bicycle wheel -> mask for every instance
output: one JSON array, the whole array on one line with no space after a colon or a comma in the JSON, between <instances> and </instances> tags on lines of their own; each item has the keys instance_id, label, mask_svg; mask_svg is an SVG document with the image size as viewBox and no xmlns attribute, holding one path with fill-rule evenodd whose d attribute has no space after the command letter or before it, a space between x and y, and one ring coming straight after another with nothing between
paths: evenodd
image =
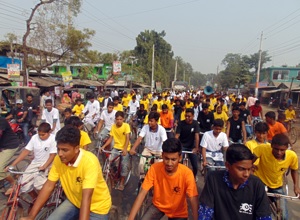
<instances>
[{"instance_id":1,"label":"bicycle wheel","mask_svg":"<svg viewBox=\"0 0 300 220\"><path fill-rule=\"evenodd\" d=\"M289 137L292 144L295 144L297 140L297 129L295 127L291 127L290 131L289 132Z\"/></svg>"},{"instance_id":2,"label":"bicycle wheel","mask_svg":"<svg viewBox=\"0 0 300 220\"><path fill-rule=\"evenodd\" d=\"M126 176L124 181L124 185L125 187L127 183L128 183L131 176L132 168L132 164L131 166L132 162L132 158L130 158L130 161L128 167L129 171L127 176Z\"/></svg>"},{"instance_id":3,"label":"bicycle wheel","mask_svg":"<svg viewBox=\"0 0 300 220\"><path fill-rule=\"evenodd\" d=\"M39 212L35 219L36 220L45 220L53 213L56 208L55 204L53 204L53 205L45 207Z\"/></svg>"}]
</instances>

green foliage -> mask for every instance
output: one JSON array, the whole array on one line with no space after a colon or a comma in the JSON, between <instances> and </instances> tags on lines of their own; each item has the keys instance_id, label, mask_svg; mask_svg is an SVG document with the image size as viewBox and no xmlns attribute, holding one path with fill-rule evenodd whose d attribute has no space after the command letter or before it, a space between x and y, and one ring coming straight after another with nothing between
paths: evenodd
<instances>
[{"instance_id":1,"label":"green foliage","mask_svg":"<svg viewBox=\"0 0 300 220\"><path fill-rule=\"evenodd\" d=\"M255 75L258 69L259 53L255 53L248 56L248 55L243 56L243 58L244 62L248 64L251 70L253 67L255 71L254 70ZM270 61L271 61L271 56L269 56L267 51L262 51L261 62L261 68L263 68L263 65Z\"/></svg>"}]
</instances>

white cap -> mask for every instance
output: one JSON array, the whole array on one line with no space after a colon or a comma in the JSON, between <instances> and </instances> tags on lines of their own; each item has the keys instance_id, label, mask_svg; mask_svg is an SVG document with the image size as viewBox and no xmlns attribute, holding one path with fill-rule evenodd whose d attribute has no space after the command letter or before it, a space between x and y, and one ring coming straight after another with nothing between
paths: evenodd
<instances>
[{"instance_id":1,"label":"white cap","mask_svg":"<svg viewBox=\"0 0 300 220\"><path fill-rule=\"evenodd\" d=\"M21 99L17 99L16 102L16 104L23 104L23 100Z\"/></svg>"}]
</instances>

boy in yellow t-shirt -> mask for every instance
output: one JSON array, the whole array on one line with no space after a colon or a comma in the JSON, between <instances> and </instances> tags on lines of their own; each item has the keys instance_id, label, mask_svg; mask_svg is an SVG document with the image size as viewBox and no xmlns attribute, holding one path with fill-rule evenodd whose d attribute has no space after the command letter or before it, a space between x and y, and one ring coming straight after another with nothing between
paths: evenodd
<instances>
[{"instance_id":1,"label":"boy in yellow t-shirt","mask_svg":"<svg viewBox=\"0 0 300 220\"><path fill-rule=\"evenodd\" d=\"M131 99L127 93L128 92L124 92L122 100L122 103L121 104L126 108L127 108Z\"/></svg>"},{"instance_id":2,"label":"boy in yellow t-shirt","mask_svg":"<svg viewBox=\"0 0 300 220\"><path fill-rule=\"evenodd\" d=\"M147 99L147 94L143 94L143 98L140 100L140 104L143 104L144 105L144 109L148 112L149 112L149 102L150 104L148 97Z\"/></svg>"},{"instance_id":3,"label":"boy in yellow t-shirt","mask_svg":"<svg viewBox=\"0 0 300 220\"><path fill-rule=\"evenodd\" d=\"M188 108L193 108L194 104L195 103L193 103L191 98L188 98L186 103L185 106L186 110Z\"/></svg>"},{"instance_id":4,"label":"boy in yellow t-shirt","mask_svg":"<svg viewBox=\"0 0 300 220\"><path fill-rule=\"evenodd\" d=\"M117 189L121 191L125 190L124 189L124 185L125 177L128 175L129 171L129 160L130 160L128 152L130 149L130 134L131 132L130 127L128 123L124 123L124 112L118 111L115 115L115 124L113 124L110 132L110 136L106 143L101 147L102 151L104 149L111 144L112 140L114 140L114 145L109 160L111 161L119 155L119 151L122 151L121 156L122 154L121 167L121 173L120 184L119 184Z\"/></svg>"},{"instance_id":5,"label":"boy in yellow t-shirt","mask_svg":"<svg viewBox=\"0 0 300 220\"><path fill-rule=\"evenodd\" d=\"M286 109L284 113L286 117L285 122L289 122L287 124L287 130L290 131L292 121L296 118L296 114L294 110L292 105L290 105L289 104L288 109Z\"/></svg>"},{"instance_id":6,"label":"boy in yellow t-shirt","mask_svg":"<svg viewBox=\"0 0 300 220\"><path fill-rule=\"evenodd\" d=\"M78 99L76 99L76 103L73 108L72 111L75 116L77 116L82 119L83 117L82 111L84 110L84 105L82 104L83 100L80 98Z\"/></svg>"},{"instance_id":7,"label":"boy in yellow t-shirt","mask_svg":"<svg viewBox=\"0 0 300 220\"><path fill-rule=\"evenodd\" d=\"M214 112L214 120L219 119L220 119L224 122L224 126L226 123L227 125L228 116L223 110L222 112L222 108L223 107L219 106L216 108L216 112ZM225 127L225 126L222 127L222 132L226 132Z\"/></svg>"},{"instance_id":8,"label":"boy in yellow t-shirt","mask_svg":"<svg viewBox=\"0 0 300 220\"><path fill-rule=\"evenodd\" d=\"M119 111L123 111L123 105L119 103L119 97L117 96L116 95L113 99L114 106L113 110Z\"/></svg>"}]
</instances>

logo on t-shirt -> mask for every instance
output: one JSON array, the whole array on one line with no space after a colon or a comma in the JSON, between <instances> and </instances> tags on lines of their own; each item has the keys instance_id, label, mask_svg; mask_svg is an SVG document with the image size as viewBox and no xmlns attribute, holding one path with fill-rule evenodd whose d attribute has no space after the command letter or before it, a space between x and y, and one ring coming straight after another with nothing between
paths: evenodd
<instances>
[{"instance_id":1,"label":"logo on t-shirt","mask_svg":"<svg viewBox=\"0 0 300 220\"><path fill-rule=\"evenodd\" d=\"M82 184L82 180L81 177L76 177L76 184Z\"/></svg>"},{"instance_id":2,"label":"logo on t-shirt","mask_svg":"<svg viewBox=\"0 0 300 220\"><path fill-rule=\"evenodd\" d=\"M177 186L173 188L173 192L176 194L180 194L181 188L178 186Z\"/></svg>"},{"instance_id":3,"label":"logo on t-shirt","mask_svg":"<svg viewBox=\"0 0 300 220\"><path fill-rule=\"evenodd\" d=\"M49 147L45 147L44 150L47 151L49 150Z\"/></svg>"},{"instance_id":4,"label":"logo on t-shirt","mask_svg":"<svg viewBox=\"0 0 300 220\"><path fill-rule=\"evenodd\" d=\"M239 213L240 212L241 213L248 214L252 214L252 205L247 203L242 203L240 207Z\"/></svg>"}]
</instances>

